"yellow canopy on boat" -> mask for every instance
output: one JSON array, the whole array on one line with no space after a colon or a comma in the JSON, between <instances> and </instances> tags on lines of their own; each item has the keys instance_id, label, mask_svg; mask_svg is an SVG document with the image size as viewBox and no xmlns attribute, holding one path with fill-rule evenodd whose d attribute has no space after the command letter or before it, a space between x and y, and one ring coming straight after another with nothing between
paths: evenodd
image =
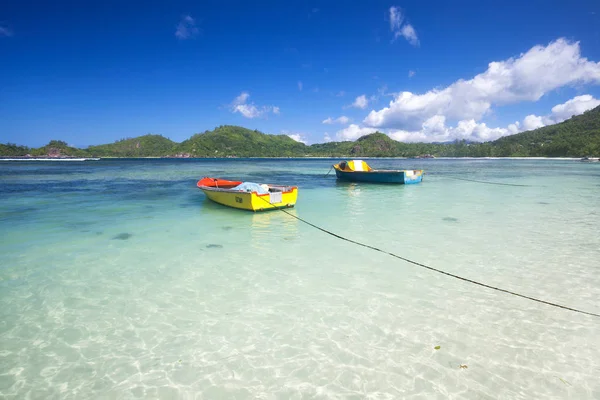
<instances>
[{"instance_id":1,"label":"yellow canopy on boat","mask_svg":"<svg viewBox=\"0 0 600 400\"><path fill-rule=\"evenodd\" d=\"M361 160L353 160L349 161L345 161L338 164L341 170L346 171L371 171L372 169L365 161Z\"/></svg>"}]
</instances>

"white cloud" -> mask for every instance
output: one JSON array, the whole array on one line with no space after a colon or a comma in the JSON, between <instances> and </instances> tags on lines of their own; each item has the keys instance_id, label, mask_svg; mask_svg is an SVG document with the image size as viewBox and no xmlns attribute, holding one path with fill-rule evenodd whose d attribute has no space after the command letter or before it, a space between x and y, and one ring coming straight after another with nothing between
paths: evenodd
<instances>
[{"instance_id":1,"label":"white cloud","mask_svg":"<svg viewBox=\"0 0 600 400\"><path fill-rule=\"evenodd\" d=\"M6 27L2 26L0 26L0 37L9 37L13 36L13 31L10 29Z\"/></svg>"},{"instance_id":2,"label":"white cloud","mask_svg":"<svg viewBox=\"0 0 600 400\"><path fill-rule=\"evenodd\" d=\"M404 37L410 44L414 46L418 46L419 44L419 40L417 36L416 32L414 28L411 24L405 24L400 31L400 35ZM399 35L397 31L396 36Z\"/></svg>"},{"instance_id":3,"label":"white cloud","mask_svg":"<svg viewBox=\"0 0 600 400\"><path fill-rule=\"evenodd\" d=\"M436 115L425 121L420 130L413 131L397 130L391 130L386 133L393 139L405 142L444 142L456 140L487 141L494 140L509 133L508 129L500 128L490 128L484 123L478 123L472 119L459 121L456 127L447 127L445 124L445 117L440 115Z\"/></svg>"},{"instance_id":4,"label":"white cloud","mask_svg":"<svg viewBox=\"0 0 600 400\"><path fill-rule=\"evenodd\" d=\"M249 93L245 92L242 92L240 95L235 98L233 103L234 103L235 105L247 103L246 102L250 96Z\"/></svg>"},{"instance_id":5,"label":"white cloud","mask_svg":"<svg viewBox=\"0 0 600 400\"><path fill-rule=\"evenodd\" d=\"M325 132L324 137L324 139L323 139L325 143L331 142L334 140L330 137L329 133Z\"/></svg>"},{"instance_id":6,"label":"white cloud","mask_svg":"<svg viewBox=\"0 0 600 400\"><path fill-rule=\"evenodd\" d=\"M366 127L362 127L356 124L352 124L347 127L341 130L336 133L336 137L338 141L344 141L355 140L367 134L373 133L377 130L372 128Z\"/></svg>"},{"instance_id":7,"label":"white cloud","mask_svg":"<svg viewBox=\"0 0 600 400\"><path fill-rule=\"evenodd\" d=\"M297 83L299 91L302 91L303 89L303 83L300 81L297 82Z\"/></svg>"},{"instance_id":8,"label":"white cloud","mask_svg":"<svg viewBox=\"0 0 600 400\"><path fill-rule=\"evenodd\" d=\"M521 130L521 125L518 121L512 124L509 124L507 128L509 132L510 135L515 134L520 132Z\"/></svg>"},{"instance_id":9,"label":"white cloud","mask_svg":"<svg viewBox=\"0 0 600 400\"><path fill-rule=\"evenodd\" d=\"M336 123L341 124L347 124L350 120L351 119L345 116L341 116L333 120L331 117L329 117L321 122L324 124L332 124Z\"/></svg>"},{"instance_id":10,"label":"white cloud","mask_svg":"<svg viewBox=\"0 0 600 400\"><path fill-rule=\"evenodd\" d=\"M390 30L393 32L400 30L402 22L403 22L403 16L401 11L399 7L392 6L389 10L390 16Z\"/></svg>"},{"instance_id":11,"label":"white cloud","mask_svg":"<svg viewBox=\"0 0 600 400\"><path fill-rule=\"evenodd\" d=\"M347 93L344 91L340 91L335 95L338 97L342 97Z\"/></svg>"},{"instance_id":12,"label":"white cloud","mask_svg":"<svg viewBox=\"0 0 600 400\"><path fill-rule=\"evenodd\" d=\"M459 120L480 119L491 110L492 105L501 105L529 101L537 101L545 94L560 87L582 83L600 83L600 64L581 57L579 43L559 39L545 46L535 46L525 53L516 58L490 63L486 71L469 80L460 80L443 89L434 89L422 94L404 92L398 93L388 106L378 111L373 110L363 121L365 125L380 128L396 129L410 131L418 130L425 121L436 115L442 115L450 119Z\"/></svg>"},{"instance_id":13,"label":"white cloud","mask_svg":"<svg viewBox=\"0 0 600 400\"><path fill-rule=\"evenodd\" d=\"M524 118L522 125L523 129L523 130L528 131L526 130L531 130L536 129L542 127L546 125L542 120L542 117L534 115L529 115Z\"/></svg>"},{"instance_id":14,"label":"white cloud","mask_svg":"<svg viewBox=\"0 0 600 400\"><path fill-rule=\"evenodd\" d=\"M283 133L285 134L289 137L298 142L302 143L307 144L307 142L305 138L304 138L302 134L297 134Z\"/></svg>"},{"instance_id":15,"label":"white cloud","mask_svg":"<svg viewBox=\"0 0 600 400\"><path fill-rule=\"evenodd\" d=\"M410 130L400 129L385 129L381 130L395 140L406 142L444 142L458 140L465 140L481 142L495 140L501 137L539 128L544 126L561 122L573 115L578 115L600 105L600 100L596 99L590 95L582 95L569 100L552 108L551 114L545 116L527 115L522 122L515 122L510 124L505 128L498 127L494 128L488 127L486 123L480 123L473 119L460 120L454 127L446 126L446 117L438 114L426 119L419 128ZM353 124L337 132L338 140L354 140L366 134L374 132L374 128Z\"/></svg>"},{"instance_id":16,"label":"white cloud","mask_svg":"<svg viewBox=\"0 0 600 400\"><path fill-rule=\"evenodd\" d=\"M245 117L250 119L259 117L267 114L270 112L279 116L280 112L280 108L276 106L258 106L253 103L246 103L251 95L247 92L243 92L234 99L230 107L232 112L235 113L237 112L241 114Z\"/></svg>"},{"instance_id":17,"label":"white cloud","mask_svg":"<svg viewBox=\"0 0 600 400\"><path fill-rule=\"evenodd\" d=\"M522 126L522 131L533 130L548 125L559 123L575 115L579 115L586 111L596 107L600 105L600 100L588 94L585 95L577 96L569 100L562 104L558 104L551 109L551 114L544 116L528 115L524 120Z\"/></svg>"},{"instance_id":18,"label":"white cloud","mask_svg":"<svg viewBox=\"0 0 600 400\"><path fill-rule=\"evenodd\" d=\"M412 78L416 73L415 71L411 70L409 70L408 75L409 78Z\"/></svg>"},{"instance_id":19,"label":"white cloud","mask_svg":"<svg viewBox=\"0 0 600 400\"><path fill-rule=\"evenodd\" d=\"M353 103L352 106L357 108L364 109L368 106L368 100L364 94L359 96L358 96Z\"/></svg>"},{"instance_id":20,"label":"white cloud","mask_svg":"<svg viewBox=\"0 0 600 400\"><path fill-rule=\"evenodd\" d=\"M177 26L176 30L175 35L178 39L184 40L195 36L199 33L199 29L197 28L195 19L188 15L184 15Z\"/></svg>"},{"instance_id":21,"label":"white cloud","mask_svg":"<svg viewBox=\"0 0 600 400\"><path fill-rule=\"evenodd\" d=\"M407 23L403 23L405 18L400 8L395 6L391 6L389 10L390 25L390 29L394 34L394 40L400 37L404 37L411 45L415 46L419 46L419 40L416 32L414 28L411 24Z\"/></svg>"},{"instance_id":22,"label":"white cloud","mask_svg":"<svg viewBox=\"0 0 600 400\"><path fill-rule=\"evenodd\" d=\"M588 94L585 95L577 96L570 100L562 104L557 105L552 108L552 117L555 122L561 122L575 115L579 115L586 111L596 107L600 105L600 100L595 98Z\"/></svg>"},{"instance_id":23,"label":"white cloud","mask_svg":"<svg viewBox=\"0 0 600 400\"><path fill-rule=\"evenodd\" d=\"M235 106L234 112L238 112L242 114L244 117L252 119L257 117L261 115L261 113L255 105L251 104L243 104Z\"/></svg>"}]
</instances>

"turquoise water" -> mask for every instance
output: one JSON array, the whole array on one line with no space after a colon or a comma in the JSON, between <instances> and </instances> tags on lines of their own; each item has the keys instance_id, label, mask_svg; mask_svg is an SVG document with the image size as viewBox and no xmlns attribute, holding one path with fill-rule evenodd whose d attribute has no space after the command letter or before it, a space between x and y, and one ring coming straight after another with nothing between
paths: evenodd
<instances>
[{"instance_id":1,"label":"turquoise water","mask_svg":"<svg viewBox=\"0 0 600 400\"><path fill-rule=\"evenodd\" d=\"M155 398L166 399L399 399L465 398L474 399L600 398L600 319L543 305L459 281L329 236L281 212L253 214L210 203L194 185L204 175L299 186L299 201L291 213L339 234L472 279L591 312L600 313L600 164L550 160L370 160L373 167L424 168L428 174L420 185L378 186L337 182L332 174L323 178L334 160L230 160L104 160L93 162L2 162L0 171L0 399L38 399ZM532 186L503 186L456 180L461 178Z\"/></svg>"}]
</instances>

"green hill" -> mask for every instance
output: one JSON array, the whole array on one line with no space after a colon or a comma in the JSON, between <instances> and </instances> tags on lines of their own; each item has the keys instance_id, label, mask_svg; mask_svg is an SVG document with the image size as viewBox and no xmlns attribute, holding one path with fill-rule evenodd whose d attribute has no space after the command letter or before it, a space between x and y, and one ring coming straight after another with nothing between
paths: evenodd
<instances>
[{"instance_id":1,"label":"green hill","mask_svg":"<svg viewBox=\"0 0 600 400\"><path fill-rule=\"evenodd\" d=\"M189 139L176 146L176 153L186 153L196 157L225 157L229 156L246 157L258 156L263 157L276 157L301 156L305 154L308 148L305 144L297 142L286 135L271 135L262 133L256 130L252 130L240 127L226 125L219 127L212 131L207 131L201 134L194 135Z\"/></svg>"},{"instance_id":2,"label":"green hill","mask_svg":"<svg viewBox=\"0 0 600 400\"><path fill-rule=\"evenodd\" d=\"M456 146L449 144L409 143L399 142L382 133L377 132L360 137L355 141L333 142L311 145L308 150L311 155L338 157L342 156L355 157L414 157L429 154L441 154L444 150L448 153L454 152Z\"/></svg>"},{"instance_id":3,"label":"green hill","mask_svg":"<svg viewBox=\"0 0 600 400\"><path fill-rule=\"evenodd\" d=\"M600 106L579 115L571 118L563 122L534 130L500 138L491 144L497 156L511 156L519 155L537 157L579 157L593 155L600 156Z\"/></svg>"},{"instance_id":4,"label":"green hill","mask_svg":"<svg viewBox=\"0 0 600 400\"><path fill-rule=\"evenodd\" d=\"M27 146L21 146L11 143L6 144L0 144L0 156L9 157L21 157L29 154L30 150Z\"/></svg>"},{"instance_id":5,"label":"green hill","mask_svg":"<svg viewBox=\"0 0 600 400\"><path fill-rule=\"evenodd\" d=\"M361 137L355 141L333 142L321 144L314 144L309 147L309 152L314 155L329 156L361 156L384 157L397 156L399 152L398 146L399 142L395 141L385 134L379 132L367 135Z\"/></svg>"},{"instance_id":6,"label":"green hill","mask_svg":"<svg viewBox=\"0 0 600 400\"><path fill-rule=\"evenodd\" d=\"M464 141L443 144L425 143L405 143L396 141L382 133L375 133L363 136L355 141L333 142L309 145L297 142L286 135L272 135L236 126L225 125L196 135L178 144L160 135L148 135L120 140L114 143L88 147L84 149L69 147L65 142L53 140L49 144L38 149L33 149L13 144L0 145L0 156L22 156L29 154L36 156L121 157L292 157L315 156L346 157L413 157L425 154L453 157L506 157L510 156L535 157L579 157L600 155L600 106L572 118L561 123L501 138L493 142L479 143L471 143Z\"/></svg>"},{"instance_id":7,"label":"green hill","mask_svg":"<svg viewBox=\"0 0 600 400\"><path fill-rule=\"evenodd\" d=\"M123 139L119 140L114 143L94 146L89 146L87 152L93 157L157 157L166 156L172 154L177 143L160 135L148 134L140 137Z\"/></svg>"},{"instance_id":8,"label":"green hill","mask_svg":"<svg viewBox=\"0 0 600 400\"><path fill-rule=\"evenodd\" d=\"M36 157L86 157L88 151L69 146L66 142L58 140L51 140L48 144L42 147L35 149L29 149L29 155Z\"/></svg>"}]
</instances>

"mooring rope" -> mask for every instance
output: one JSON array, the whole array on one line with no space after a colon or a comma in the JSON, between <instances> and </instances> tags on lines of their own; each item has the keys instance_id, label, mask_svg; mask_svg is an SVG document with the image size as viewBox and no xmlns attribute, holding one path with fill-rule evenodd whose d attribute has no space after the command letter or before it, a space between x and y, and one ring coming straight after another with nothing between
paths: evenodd
<instances>
[{"instance_id":1,"label":"mooring rope","mask_svg":"<svg viewBox=\"0 0 600 400\"><path fill-rule=\"evenodd\" d=\"M477 183L496 185L508 186L523 187L541 187L543 186L535 185L518 184L506 183L495 182L476 180L464 178L461 178L449 176L443 176L446 178L465 181ZM440 176L442 175L437 175Z\"/></svg>"},{"instance_id":2,"label":"mooring rope","mask_svg":"<svg viewBox=\"0 0 600 400\"><path fill-rule=\"evenodd\" d=\"M519 297L540 303L559 308L575 312L600 318L600 314L585 311L528 296L505 289L493 286L441 270L409 259L376 247L347 238L318 226L297 216L290 213L284 209L280 208L279 210L296 219L306 224L327 234L342 240L367 248L380 252L404 261L423 268L457 279L480 286ZM265 198L263 201L268 202Z\"/></svg>"}]
</instances>

